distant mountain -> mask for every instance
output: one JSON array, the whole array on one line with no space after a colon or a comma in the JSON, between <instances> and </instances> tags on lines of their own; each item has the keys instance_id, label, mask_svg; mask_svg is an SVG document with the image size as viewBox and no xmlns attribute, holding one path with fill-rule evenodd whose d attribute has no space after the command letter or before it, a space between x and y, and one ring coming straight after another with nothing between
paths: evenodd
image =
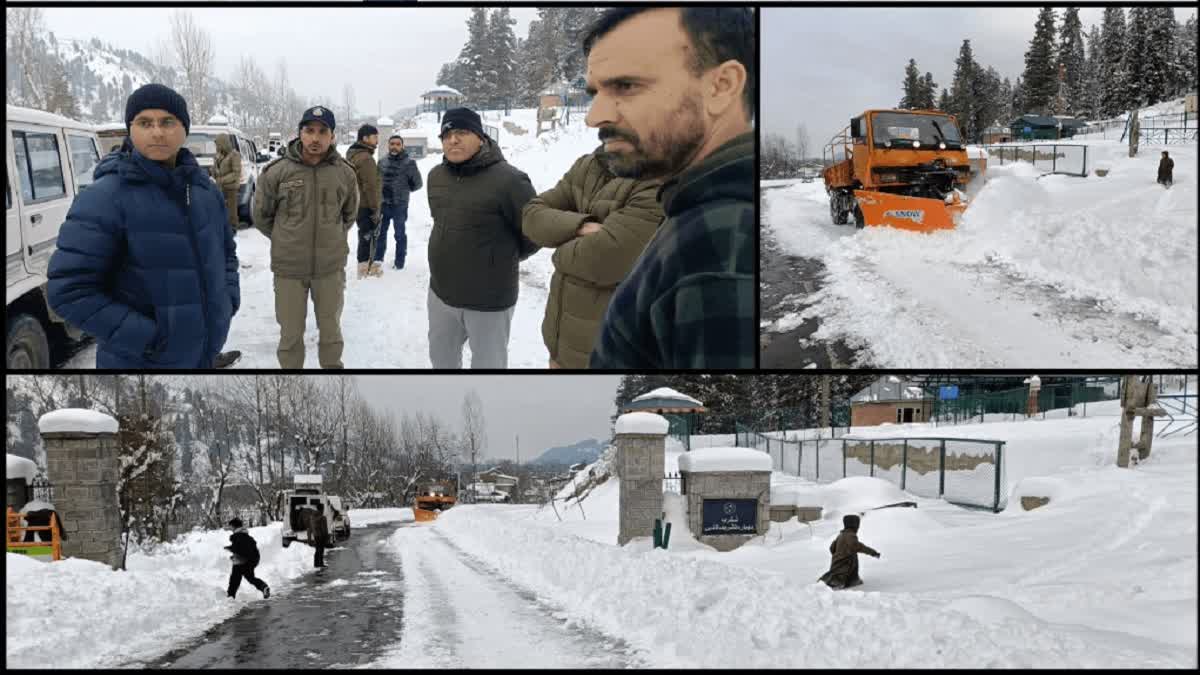
<instances>
[{"instance_id":1,"label":"distant mountain","mask_svg":"<svg viewBox=\"0 0 1200 675\"><path fill-rule=\"evenodd\" d=\"M529 464L552 465L569 465L582 462L587 463L594 462L603 451L607 443L594 439L587 439L568 446L549 448Z\"/></svg>"}]
</instances>

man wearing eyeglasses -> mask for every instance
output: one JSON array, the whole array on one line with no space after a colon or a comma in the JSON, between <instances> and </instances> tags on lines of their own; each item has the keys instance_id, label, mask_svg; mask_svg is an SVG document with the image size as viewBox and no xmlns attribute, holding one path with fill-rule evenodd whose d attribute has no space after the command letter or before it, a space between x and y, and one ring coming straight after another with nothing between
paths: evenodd
<instances>
[{"instance_id":1,"label":"man wearing eyeglasses","mask_svg":"<svg viewBox=\"0 0 1200 675\"><path fill-rule=\"evenodd\" d=\"M97 340L96 368L123 369L214 368L240 300L236 247L226 214L223 194L184 145L190 125L186 102L179 94L162 84L146 84L127 99L125 120L129 134L120 149L104 157L94 170L95 182L76 197L58 234L57 249L49 261L47 295L52 310Z\"/></svg>"}]
</instances>

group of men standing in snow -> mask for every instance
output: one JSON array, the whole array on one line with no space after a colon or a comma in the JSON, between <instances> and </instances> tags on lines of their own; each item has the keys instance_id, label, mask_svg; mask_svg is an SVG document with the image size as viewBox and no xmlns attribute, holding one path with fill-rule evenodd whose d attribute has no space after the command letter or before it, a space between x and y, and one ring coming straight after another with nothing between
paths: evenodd
<instances>
[{"instance_id":1,"label":"group of men standing in snow","mask_svg":"<svg viewBox=\"0 0 1200 675\"><path fill-rule=\"evenodd\" d=\"M433 368L459 368L464 344L471 344L472 368L506 368L509 332L518 294L518 265L542 247L554 248L555 271L542 327L550 368L753 368L756 347L753 180L754 10L743 7L620 7L605 12L583 39L592 102L586 124L598 130L602 146L579 160L555 187L538 196L526 174L506 162L498 144L484 132L479 115L466 107L448 110L439 122L444 159L429 172L427 191L433 223L429 244L429 351ZM237 152L219 147L213 182L184 145L190 124L185 100L160 83L138 88L126 102L126 144L101 160L92 186L75 198L48 269L48 299L54 311L98 340L97 368L206 368L223 365L221 350L241 301L235 240ZM388 223L395 227L395 269L404 269L408 194L422 188L421 177L398 135L389 139L389 156L375 166L378 129L365 124L344 158L336 151L334 113L318 105L303 112L297 138L259 176L253 207L253 225L270 238L280 367L303 368L307 299L313 297L320 366L342 368L341 322L349 228L357 223L359 278L382 276Z\"/></svg>"}]
</instances>

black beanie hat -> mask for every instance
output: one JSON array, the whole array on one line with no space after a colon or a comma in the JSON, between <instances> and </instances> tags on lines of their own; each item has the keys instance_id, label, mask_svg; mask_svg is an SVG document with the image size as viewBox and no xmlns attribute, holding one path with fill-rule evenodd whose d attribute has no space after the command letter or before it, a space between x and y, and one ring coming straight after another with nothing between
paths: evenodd
<instances>
[{"instance_id":1,"label":"black beanie hat","mask_svg":"<svg viewBox=\"0 0 1200 675\"><path fill-rule=\"evenodd\" d=\"M229 521L229 525L235 528L241 528L243 525L243 521L239 518L235 517Z\"/></svg>"},{"instance_id":2,"label":"black beanie hat","mask_svg":"<svg viewBox=\"0 0 1200 675\"><path fill-rule=\"evenodd\" d=\"M162 84L150 83L139 88L132 93L127 100L125 111L125 123L128 132L133 120L139 112L149 109L159 109L166 110L180 120L185 129L185 133L190 132L190 120L186 102L182 96L172 89Z\"/></svg>"},{"instance_id":3,"label":"black beanie hat","mask_svg":"<svg viewBox=\"0 0 1200 675\"><path fill-rule=\"evenodd\" d=\"M843 516L843 524L846 529L856 530L859 529L860 521L860 516L851 514Z\"/></svg>"},{"instance_id":4,"label":"black beanie hat","mask_svg":"<svg viewBox=\"0 0 1200 675\"><path fill-rule=\"evenodd\" d=\"M357 139L362 140L368 137L379 133L378 129L374 126L369 124L364 124L357 130Z\"/></svg>"},{"instance_id":5,"label":"black beanie hat","mask_svg":"<svg viewBox=\"0 0 1200 675\"><path fill-rule=\"evenodd\" d=\"M439 138L443 137L449 129L465 129L474 133L482 139L487 137L483 130L481 119L477 113L464 107L446 110L443 116L439 134Z\"/></svg>"}]
</instances>

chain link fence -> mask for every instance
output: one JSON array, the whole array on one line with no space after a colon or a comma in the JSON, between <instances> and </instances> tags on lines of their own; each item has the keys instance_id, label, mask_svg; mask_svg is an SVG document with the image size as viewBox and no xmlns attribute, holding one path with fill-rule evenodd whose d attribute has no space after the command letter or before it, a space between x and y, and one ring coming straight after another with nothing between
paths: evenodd
<instances>
[{"instance_id":1,"label":"chain link fence","mask_svg":"<svg viewBox=\"0 0 1200 675\"><path fill-rule=\"evenodd\" d=\"M1026 418L1028 398L1028 391L1025 387L1006 390L987 392L966 392L953 399L935 399L931 419L934 424L957 424L974 421L984 421L985 416L992 415L992 421L1013 421ZM1087 404L1102 401L1115 400L1120 398L1120 377L1097 377L1085 381L1043 385L1038 394L1038 417L1045 418L1048 411L1066 409L1068 416L1087 416Z\"/></svg>"},{"instance_id":2,"label":"chain link fence","mask_svg":"<svg viewBox=\"0 0 1200 675\"><path fill-rule=\"evenodd\" d=\"M982 147L988 154L989 165L995 159L999 165L1010 164L1016 162L1026 162L1049 173L1086 177L1088 173L1088 146L1084 144L1038 143L1023 144L987 145Z\"/></svg>"}]
</instances>

